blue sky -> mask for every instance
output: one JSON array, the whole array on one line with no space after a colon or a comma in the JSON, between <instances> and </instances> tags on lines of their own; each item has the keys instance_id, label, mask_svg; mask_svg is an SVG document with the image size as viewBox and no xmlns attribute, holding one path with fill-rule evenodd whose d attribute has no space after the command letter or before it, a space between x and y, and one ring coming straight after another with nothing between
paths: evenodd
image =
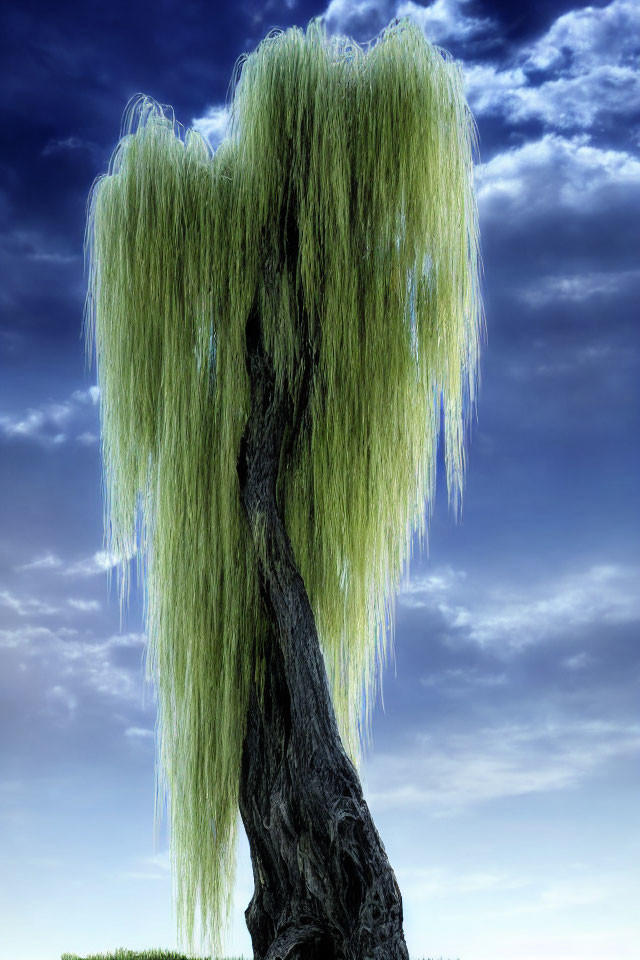
<instances>
[{"instance_id":1,"label":"blue sky","mask_svg":"<svg viewBox=\"0 0 640 960\"><path fill-rule=\"evenodd\" d=\"M365 793L403 893L406 936L411 955L483 960L639 960L640 836L640 682L638 301L640 294L640 6L628 0L587 5L548 1L524 7L514 2L333 0L328 7L295 0L220 4L159 2L37 4L6 4L2 13L3 129L8 133L1 157L0 512L0 960L50 960L61 953L176 945L166 838L153 846L154 708L150 691L143 700L143 627L137 597L121 629L116 594L107 587L111 558L103 552L96 375L85 367L80 333L85 286L82 251L86 197L94 177L105 170L128 98L140 91L174 107L177 119L218 140L224 133L224 104L234 62L275 26L301 25L324 12L329 29L368 41L395 16L409 15L462 62L480 134L481 161L477 170L488 335L461 522L454 523L440 482L427 556L414 556L409 580L397 601L396 657L384 676L384 706L375 707L372 748L363 773ZM251 953L243 913L253 891L248 850L241 832L233 930L227 953Z\"/></svg>"}]
</instances>

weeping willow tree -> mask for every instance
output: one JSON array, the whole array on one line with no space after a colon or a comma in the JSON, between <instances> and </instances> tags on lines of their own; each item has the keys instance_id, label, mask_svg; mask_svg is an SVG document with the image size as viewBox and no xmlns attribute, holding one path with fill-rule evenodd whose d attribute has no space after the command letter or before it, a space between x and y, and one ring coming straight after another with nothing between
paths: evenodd
<instances>
[{"instance_id":1,"label":"weeping willow tree","mask_svg":"<svg viewBox=\"0 0 640 960\"><path fill-rule=\"evenodd\" d=\"M357 773L370 735L371 707L393 639L394 597L407 564L413 534L425 535L434 492L437 443L442 428L450 500L457 511L462 488L466 423L475 401L480 320L477 217L473 181L474 124L464 98L460 67L408 21L395 22L367 47L330 36L317 19L304 30L273 32L235 69L228 136L214 152L193 128L184 133L170 110L143 96L131 103L107 173L92 188L87 226L90 272L85 321L88 344L96 351L99 382L107 548L123 560L120 597L128 595L128 559L136 555L146 590L147 668L158 698L156 821L169 810L173 875L179 930L193 950L196 934L218 952L230 912L239 810L249 839L256 888L246 913L256 958L406 958L400 892L365 803Z\"/></svg>"}]
</instances>

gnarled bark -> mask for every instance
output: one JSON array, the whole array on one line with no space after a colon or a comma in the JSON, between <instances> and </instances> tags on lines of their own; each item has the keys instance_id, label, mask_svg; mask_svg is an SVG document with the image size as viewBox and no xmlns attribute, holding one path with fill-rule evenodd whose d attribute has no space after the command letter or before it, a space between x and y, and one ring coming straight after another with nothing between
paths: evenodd
<instances>
[{"instance_id":1,"label":"gnarled bark","mask_svg":"<svg viewBox=\"0 0 640 960\"><path fill-rule=\"evenodd\" d=\"M313 614L277 502L276 487L282 444L291 438L292 412L288 396L275 396L273 371L262 346L259 318L254 311L247 326L248 369L251 383L251 412L244 434L238 467L242 499L256 545L265 537L266 553L258 552L262 595L273 624L272 642L267 645L264 709L260 707L255 690L251 693L243 751L240 791L240 810L250 845L255 891L245 914L257 960L409 960L402 928L402 902L397 882L363 796L357 772L344 751L337 726Z\"/></svg>"}]
</instances>

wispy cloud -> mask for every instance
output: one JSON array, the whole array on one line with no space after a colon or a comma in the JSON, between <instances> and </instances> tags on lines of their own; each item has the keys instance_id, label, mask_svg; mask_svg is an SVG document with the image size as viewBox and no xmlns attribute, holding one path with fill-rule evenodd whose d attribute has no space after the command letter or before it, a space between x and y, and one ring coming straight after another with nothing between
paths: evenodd
<instances>
[{"instance_id":1,"label":"wispy cloud","mask_svg":"<svg viewBox=\"0 0 640 960\"><path fill-rule=\"evenodd\" d=\"M137 880L159 880L166 881L171 869L170 856L170 851L167 850L149 857L138 858L129 870L122 871L118 874L118 878L124 880L132 879Z\"/></svg>"},{"instance_id":2,"label":"wispy cloud","mask_svg":"<svg viewBox=\"0 0 640 960\"><path fill-rule=\"evenodd\" d=\"M90 578L111 571L121 563L121 558L115 554L104 550L100 550L75 560L64 560L51 551L38 555L34 559L13 568L18 572L46 571L50 570L61 576L79 579Z\"/></svg>"},{"instance_id":3,"label":"wispy cloud","mask_svg":"<svg viewBox=\"0 0 640 960\"><path fill-rule=\"evenodd\" d=\"M99 396L99 390L96 385L86 390L75 390L68 399L60 402L51 401L17 414L0 414L0 437L11 440L26 440L45 447L61 446L67 442L75 420L86 410L96 406Z\"/></svg>"},{"instance_id":4,"label":"wispy cloud","mask_svg":"<svg viewBox=\"0 0 640 960\"><path fill-rule=\"evenodd\" d=\"M141 658L146 639L144 635L139 633L114 634L104 639L81 639L77 629L41 627L33 624L26 624L18 628L9 630L0 630L0 647L18 649L27 664L32 660L40 664L45 663L52 686L70 691L73 696L79 697L83 688L113 698L139 704L142 696L143 676L141 669ZM139 649L141 656L130 669L122 665L122 651L128 649Z\"/></svg>"},{"instance_id":5,"label":"wispy cloud","mask_svg":"<svg viewBox=\"0 0 640 960\"><path fill-rule=\"evenodd\" d=\"M115 554L101 550L71 563L65 566L62 572L65 576L79 578L92 577L112 570L121 562L121 558Z\"/></svg>"},{"instance_id":6,"label":"wispy cloud","mask_svg":"<svg viewBox=\"0 0 640 960\"><path fill-rule=\"evenodd\" d=\"M95 612L101 610L101 605L97 600L92 600L73 598L69 598L67 602L72 608L81 612Z\"/></svg>"},{"instance_id":7,"label":"wispy cloud","mask_svg":"<svg viewBox=\"0 0 640 960\"><path fill-rule=\"evenodd\" d=\"M72 409L69 403L50 403L37 408L32 408L23 414L13 415L0 414L0 433L6 438L32 440L44 446L54 446L66 442L68 436L63 430L71 415Z\"/></svg>"},{"instance_id":8,"label":"wispy cloud","mask_svg":"<svg viewBox=\"0 0 640 960\"><path fill-rule=\"evenodd\" d=\"M0 647L8 648L29 649L34 641L49 641L54 640L58 637L62 638L62 632L59 630L52 630L51 628L33 625L21 625L20 627L11 629L0 629ZM77 631L73 630L71 634L76 635Z\"/></svg>"},{"instance_id":9,"label":"wispy cloud","mask_svg":"<svg viewBox=\"0 0 640 960\"><path fill-rule=\"evenodd\" d=\"M616 564L601 564L548 582L535 585L526 590L510 586L486 586L468 582L462 572L447 570L415 579L399 593L398 603L407 607L432 609L440 613L456 641L469 642L499 653L511 653L558 636L574 635L585 626L628 623L640 621L640 596L636 588L640 571L633 567Z\"/></svg>"},{"instance_id":10,"label":"wispy cloud","mask_svg":"<svg viewBox=\"0 0 640 960\"><path fill-rule=\"evenodd\" d=\"M542 306L550 302L559 302L580 303L595 297L610 297L626 293L640 285L640 269L606 271L591 271L578 274L542 276L519 289L518 294L521 299L533 306Z\"/></svg>"},{"instance_id":11,"label":"wispy cloud","mask_svg":"<svg viewBox=\"0 0 640 960\"><path fill-rule=\"evenodd\" d=\"M580 347L555 348L551 357L545 351L545 358L538 360L533 356L512 362L507 366L506 371L510 377L521 382L538 378L561 381L568 383L571 378L584 376L585 374L596 375L604 369L608 370L614 362L618 372L624 371L627 366L636 362L636 352L631 348L615 347L609 343L592 342Z\"/></svg>"},{"instance_id":12,"label":"wispy cloud","mask_svg":"<svg viewBox=\"0 0 640 960\"><path fill-rule=\"evenodd\" d=\"M136 727L130 727L125 730L125 736L133 740L142 740L151 739L154 737L154 733L153 729Z\"/></svg>"},{"instance_id":13,"label":"wispy cloud","mask_svg":"<svg viewBox=\"0 0 640 960\"><path fill-rule=\"evenodd\" d=\"M451 592L455 587L463 584L467 579L467 572L461 569L455 569L449 565L444 567L440 567L425 573L414 575L402 586L399 596L404 606L415 606L419 607L429 605L433 601L443 597Z\"/></svg>"},{"instance_id":14,"label":"wispy cloud","mask_svg":"<svg viewBox=\"0 0 640 960\"><path fill-rule=\"evenodd\" d=\"M76 262L80 258L80 254L69 254L51 250L47 251L39 250L28 255L28 259L36 262L60 265Z\"/></svg>"},{"instance_id":15,"label":"wispy cloud","mask_svg":"<svg viewBox=\"0 0 640 960\"><path fill-rule=\"evenodd\" d=\"M47 552L22 565L15 567L17 571L45 570L54 569L59 569L62 565L62 560L56 555L51 552Z\"/></svg>"},{"instance_id":16,"label":"wispy cloud","mask_svg":"<svg viewBox=\"0 0 640 960\"><path fill-rule=\"evenodd\" d=\"M508 680L506 672L502 671L498 672L482 669L478 666L462 667L448 668L438 672L431 672L428 676L420 677L420 685L426 687L440 687L445 686L449 689L458 688L468 692L473 688L483 687L487 688L505 686Z\"/></svg>"},{"instance_id":17,"label":"wispy cloud","mask_svg":"<svg viewBox=\"0 0 640 960\"><path fill-rule=\"evenodd\" d=\"M28 616L41 616L54 614L59 612L59 608L57 608L32 596L19 596L12 592L6 589L0 591L0 605L12 610L21 617Z\"/></svg>"},{"instance_id":18,"label":"wispy cloud","mask_svg":"<svg viewBox=\"0 0 640 960\"><path fill-rule=\"evenodd\" d=\"M80 260L81 253L72 251L66 242L55 235L45 234L37 229L20 227L6 233L0 237L0 244L8 254L18 262L30 261L36 263L63 265L74 263Z\"/></svg>"},{"instance_id":19,"label":"wispy cloud","mask_svg":"<svg viewBox=\"0 0 640 960\"><path fill-rule=\"evenodd\" d=\"M376 753L367 763L367 799L376 811L418 807L438 816L457 814L470 805L502 798L569 789L578 785L612 760L636 755L640 747L640 726L628 726L610 721L545 720L538 717L531 723L500 723L461 733L416 734L404 753L393 755Z\"/></svg>"},{"instance_id":20,"label":"wispy cloud","mask_svg":"<svg viewBox=\"0 0 640 960\"><path fill-rule=\"evenodd\" d=\"M56 153L73 151L86 150L92 152L96 145L75 135L67 135L69 136L49 139L42 150L42 156L49 156Z\"/></svg>"},{"instance_id":21,"label":"wispy cloud","mask_svg":"<svg viewBox=\"0 0 640 960\"><path fill-rule=\"evenodd\" d=\"M60 660L61 676L73 681L75 685L85 684L98 693L118 699L138 702L141 694L142 675L138 666L133 671L113 663L112 654L115 649L129 646L142 647L145 639L143 635L135 634L113 636L104 641L94 642L78 642L59 645L57 650Z\"/></svg>"},{"instance_id":22,"label":"wispy cloud","mask_svg":"<svg viewBox=\"0 0 640 960\"><path fill-rule=\"evenodd\" d=\"M440 897L475 895L481 893L500 893L532 887L532 879L515 876L505 872L478 871L460 872L435 866L417 868L408 867L396 869L402 891L403 899L421 902Z\"/></svg>"}]
</instances>

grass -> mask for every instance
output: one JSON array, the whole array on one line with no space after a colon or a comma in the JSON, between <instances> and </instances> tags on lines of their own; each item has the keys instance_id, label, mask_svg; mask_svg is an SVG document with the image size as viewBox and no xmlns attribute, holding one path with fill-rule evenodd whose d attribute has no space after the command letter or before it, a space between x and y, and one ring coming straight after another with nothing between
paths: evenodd
<instances>
[{"instance_id":1,"label":"grass","mask_svg":"<svg viewBox=\"0 0 640 960\"><path fill-rule=\"evenodd\" d=\"M118 948L115 953L101 954L96 954L83 958L71 953L63 953L60 960L192 960L185 955L172 951L168 951L156 949L140 952L132 951L122 948ZM230 957L228 958L220 958L220 960L245 960L245 957ZM430 958L422 958L422 960L430 960ZM443 960L442 956L437 960Z\"/></svg>"}]
</instances>

